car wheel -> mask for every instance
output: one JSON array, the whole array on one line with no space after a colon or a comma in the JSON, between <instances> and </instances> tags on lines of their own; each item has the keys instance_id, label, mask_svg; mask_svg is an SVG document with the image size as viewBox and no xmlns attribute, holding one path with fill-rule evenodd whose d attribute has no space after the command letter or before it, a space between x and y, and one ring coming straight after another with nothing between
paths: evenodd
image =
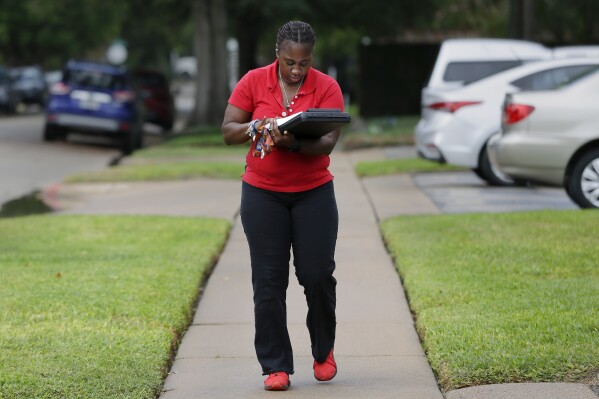
<instances>
[{"instance_id":1,"label":"car wheel","mask_svg":"<svg viewBox=\"0 0 599 399\"><path fill-rule=\"evenodd\" d=\"M498 170L491 164L487 154L486 145L481 152L479 160L479 165L477 169L478 171L477 175L487 182L490 186L511 186L515 184L513 180Z\"/></svg>"},{"instance_id":2,"label":"car wheel","mask_svg":"<svg viewBox=\"0 0 599 399\"><path fill-rule=\"evenodd\" d=\"M16 98L12 98L14 99L9 99L9 102L6 109L8 114L15 114L18 112L18 108L20 103L20 100Z\"/></svg>"},{"instance_id":3,"label":"car wheel","mask_svg":"<svg viewBox=\"0 0 599 399\"><path fill-rule=\"evenodd\" d=\"M135 128L127 132L122 132L123 135L121 143L121 150L124 155L129 155L137 149L141 148L143 145L143 132L139 123Z\"/></svg>"},{"instance_id":4,"label":"car wheel","mask_svg":"<svg viewBox=\"0 0 599 399\"><path fill-rule=\"evenodd\" d=\"M43 140L46 141L54 141L58 139L62 139L66 137L66 133L63 128L60 127L52 124L46 124L44 128L43 135Z\"/></svg>"},{"instance_id":5,"label":"car wheel","mask_svg":"<svg viewBox=\"0 0 599 399\"><path fill-rule=\"evenodd\" d=\"M173 120L168 120L170 121L165 121L162 125L163 130L166 132L171 131L174 125L174 124Z\"/></svg>"},{"instance_id":6,"label":"car wheel","mask_svg":"<svg viewBox=\"0 0 599 399\"><path fill-rule=\"evenodd\" d=\"M475 168L472 169L472 170L480 179L485 180L486 180L481 171L479 167Z\"/></svg>"},{"instance_id":7,"label":"car wheel","mask_svg":"<svg viewBox=\"0 0 599 399\"><path fill-rule=\"evenodd\" d=\"M135 149L135 135L134 131L128 131L126 132L122 132L121 148L121 152L125 155L130 155Z\"/></svg>"},{"instance_id":8,"label":"car wheel","mask_svg":"<svg viewBox=\"0 0 599 399\"><path fill-rule=\"evenodd\" d=\"M566 191L574 202L582 208L599 208L599 149L595 149L585 153L576 160L570 176L568 180L568 185Z\"/></svg>"}]
</instances>

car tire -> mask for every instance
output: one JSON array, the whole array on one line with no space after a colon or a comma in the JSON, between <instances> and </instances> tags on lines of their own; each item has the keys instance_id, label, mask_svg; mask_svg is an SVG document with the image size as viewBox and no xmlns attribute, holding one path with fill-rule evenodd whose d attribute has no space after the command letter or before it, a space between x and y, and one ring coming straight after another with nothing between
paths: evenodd
<instances>
[{"instance_id":1,"label":"car tire","mask_svg":"<svg viewBox=\"0 0 599 399\"><path fill-rule=\"evenodd\" d=\"M479 167L475 168L472 169L472 170L480 179L485 180L486 180L481 171Z\"/></svg>"},{"instance_id":2,"label":"car tire","mask_svg":"<svg viewBox=\"0 0 599 399\"><path fill-rule=\"evenodd\" d=\"M7 105L6 109L7 113L12 115L17 114L19 105L20 104L20 100L16 98L12 98L14 99L9 99L9 103Z\"/></svg>"},{"instance_id":3,"label":"car tire","mask_svg":"<svg viewBox=\"0 0 599 399\"><path fill-rule=\"evenodd\" d=\"M58 126L51 124L45 124L44 130L43 133L43 140L46 141L54 141L60 139L62 139L66 137L66 133L64 129Z\"/></svg>"},{"instance_id":4,"label":"car tire","mask_svg":"<svg viewBox=\"0 0 599 399\"><path fill-rule=\"evenodd\" d=\"M172 120L168 121L165 121L162 125L163 130L166 132L167 132L171 131L174 125L174 121Z\"/></svg>"},{"instance_id":5,"label":"car tire","mask_svg":"<svg viewBox=\"0 0 599 399\"><path fill-rule=\"evenodd\" d=\"M567 182L566 192L577 205L582 208L599 208L599 149L593 149L581 155L575 162Z\"/></svg>"},{"instance_id":6,"label":"car tire","mask_svg":"<svg viewBox=\"0 0 599 399\"><path fill-rule=\"evenodd\" d=\"M139 122L132 130L126 132L122 132L121 151L124 155L129 155L135 151L143 146L143 131Z\"/></svg>"},{"instance_id":7,"label":"car tire","mask_svg":"<svg viewBox=\"0 0 599 399\"><path fill-rule=\"evenodd\" d=\"M512 179L502 173L493 166L490 162L487 152L486 145L483 149L479 158L479 165L475 173L484 180L491 186L512 186L516 184Z\"/></svg>"},{"instance_id":8,"label":"car tire","mask_svg":"<svg viewBox=\"0 0 599 399\"><path fill-rule=\"evenodd\" d=\"M122 132L121 149L121 153L122 151L123 155L128 155L132 154L135 149L135 131L129 131L125 132Z\"/></svg>"}]
</instances>

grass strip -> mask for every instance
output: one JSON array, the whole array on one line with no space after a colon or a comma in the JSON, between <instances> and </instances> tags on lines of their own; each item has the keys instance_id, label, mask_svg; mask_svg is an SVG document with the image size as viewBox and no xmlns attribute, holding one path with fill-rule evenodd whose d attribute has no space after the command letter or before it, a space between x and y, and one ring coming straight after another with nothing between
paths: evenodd
<instances>
[{"instance_id":1,"label":"grass strip","mask_svg":"<svg viewBox=\"0 0 599 399\"><path fill-rule=\"evenodd\" d=\"M414 129L420 118L418 115L406 115L408 116L394 117L368 118L352 124L347 129L343 129L341 141L344 150L352 150L364 148L405 145L414 145ZM353 113L354 118L358 119L357 113Z\"/></svg>"},{"instance_id":2,"label":"grass strip","mask_svg":"<svg viewBox=\"0 0 599 399\"><path fill-rule=\"evenodd\" d=\"M179 337L189 323L201 281L220 253L230 227L228 221L205 218L183 218L148 216L35 216L0 220L0 271L3 276L0 294L0 395L3 399L26 398L155 398L161 389L170 358Z\"/></svg>"},{"instance_id":3,"label":"grass strip","mask_svg":"<svg viewBox=\"0 0 599 399\"><path fill-rule=\"evenodd\" d=\"M443 164L419 158L400 158L396 159L390 159L378 161L363 161L359 162L355 165L355 169L358 176L362 177L386 175L401 173L434 172L453 171L466 170L463 168L455 165Z\"/></svg>"},{"instance_id":4,"label":"grass strip","mask_svg":"<svg viewBox=\"0 0 599 399\"><path fill-rule=\"evenodd\" d=\"M239 179L244 170L244 164L233 162L215 162L186 161L184 162L162 162L143 164L126 164L95 172L91 172L73 175L65 179L66 182L71 183L117 182L120 181L157 181L180 180L193 178L204 177L227 179Z\"/></svg>"},{"instance_id":5,"label":"grass strip","mask_svg":"<svg viewBox=\"0 0 599 399\"><path fill-rule=\"evenodd\" d=\"M198 128L189 130L186 134L176 135L157 146L142 149L133 153L133 158L146 158L209 157L227 155L239 155L241 160L248 151L249 142L245 145L239 145L229 146L225 145L220 129L212 128Z\"/></svg>"},{"instance_id":6,"label":"grass strip","mask_svg":"<svg viewBox=\"0 0 599 399\"><path fill-rule=\"evenodd\" d=\"M386 220L382 225L385 239L394 257L405 287L427 355L440 383L445 390L480 384L531 381L583 381L599 371L599 256L596 233L599 222L599 211L549 211L506 214L484 214L399 217Z\"/></svg>"},{"instance_id":7,"label":"grass strip","mask_svg":"<svg viewBox=\"0 0 599 399\"><path fill-rule=\"evenodd\" d=\"M225 156L237 156L240 161L244 159L248 151L248 146L212 147L201 147L191 146L187 147L183 146L166 146L160 145L140 150L135 152L132 157L134 158L145 158L149 159L166 158L172 159L181 158L207 158Z\"/></svg>"}]
</instances>

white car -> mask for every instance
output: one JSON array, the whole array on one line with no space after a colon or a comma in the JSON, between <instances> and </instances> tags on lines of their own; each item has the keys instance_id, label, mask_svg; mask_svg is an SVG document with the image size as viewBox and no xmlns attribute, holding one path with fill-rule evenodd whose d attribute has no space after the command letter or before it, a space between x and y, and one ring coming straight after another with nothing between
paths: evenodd
<instances>
[{"instance_id":1,"label":"white car","mask_svg":"<svg viewBox=\"0 0 599 399\"><path fill-rule=\"evenodd\" d=\"M491 185L505 185L514 184L513 180L492 166L488 158L486 148L489 138L500 130L501 120L501 109L506 93L514 93L524 90L546 90L567 82L579 74L599 65L599 58L580 58L537 61L501 72L458 89L429 91L423 94L422 117L416 128L415 134L417 149L420 155L425 158L470 168Z\"/></svg>"},{"instance_id":2,"label":"white car","mask_svg":"<svg viewBox=\"0 0 599 399\"><path fill-rule=\"evenodd\" d=\"M529 41L506 39L471 38L463 39L450 39L443 41L436 59L434 67L427 85L423 90L423 97L430 91L456 89L497 73L523 64L528 61L547 59L552 58L552 50L538 43Z\"/></svg>"},{"instance_id":3,"label":"white car","mask_svg":"<svg viewBox=\"0 0 599 399\"><path fill-rule=\"evenodd\" d=\"M195 57L191 56L186 56L178 58L174 63L173 71L176 77L179 77L187 80L195 78L197 71L197 61Z\"/></svg>"},{"instance_id":4,"label":"white car","mask_svg":"<svg viewBox=\"0 0 599 399\"><path fill-rule=\"evenodd\" d=\"M503 127L501 134L493 136L489 143L488 152L491 160L495 167L513 178L522 179L563 187L573 201L583 208L599 208L599 66L595 65L594 68L583 71L568 82L546 91L517 93L507 95L504 107Z\"/></svg>"}]
</instances>

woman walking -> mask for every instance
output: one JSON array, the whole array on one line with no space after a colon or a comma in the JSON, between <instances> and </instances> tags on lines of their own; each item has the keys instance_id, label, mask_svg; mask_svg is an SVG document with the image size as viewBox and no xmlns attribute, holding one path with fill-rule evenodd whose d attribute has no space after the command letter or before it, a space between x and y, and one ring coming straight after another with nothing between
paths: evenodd
<instances>
[{"instance_id":1,"label":"woman walking","mask_svg":"<svg viewBox=\"0 0 599 399\"><path fill-rule=\"evenodd\" d=\"M250 71L239 81L229 100L222 127L224 141L228 144L242 144L251 140L251 146L246 158L246 169L242 180L241 219L250 249L255 320L255 350L264 375L268 376L264 382L265 390L287 390L290 384L289 376L294 372L293 355L286 322L286 294L289 278L290 251L293 251L293 262L299 283L303 286L308 306L307 323L311 341L314 376L319 381L329 381L338 373L333 353L335 334L336 281L333 275L335 264L334 258L338 226L338 215L332 176L328 169L330 162L329 156L336 144L340 134L340 130L334 130L317 139L301 139L286 131L280 131L277 125L277 118L293 115L311 108L334 108L343 110L343 98L339 86L335 80L311 67L316 37L312 27L305 22L293 21L283 25L278 32L275 49L276 59L272 64ZM270 130L264 127L270 122Z\"/></svg>"}]
</instances>

